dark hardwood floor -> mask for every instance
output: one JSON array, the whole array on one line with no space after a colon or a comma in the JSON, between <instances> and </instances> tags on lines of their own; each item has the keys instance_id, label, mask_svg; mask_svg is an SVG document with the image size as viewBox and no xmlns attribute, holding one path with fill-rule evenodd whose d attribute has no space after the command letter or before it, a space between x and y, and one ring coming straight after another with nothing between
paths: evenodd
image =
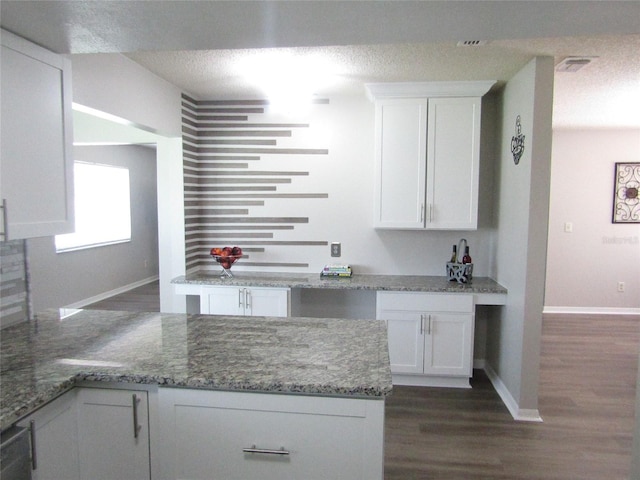
<instances>
[{"instance_id":1,"label":"dark hardwood floor","mask_svg":"<svg viewBox=\"0 0 640 480\"><path fill-rule=\"evenodd\" d=\"M635 416L634 412L640 329L640 316L602 316L546 315L543 320L539 397L539 408L543 423L515 422L483 372L475 371L471 389L446 389L396 386L387 401L385 432L385 480L628 480L631 462ZM85 308L159 311L158 284L153 283Z\"/></svg>"},{"instance_id":2,"label":"dark hardwood floor","mask_svg":"<svg viewBox=\"0 0 640 480\"><path fill-rule=\"evenodd\" d=\"M430 389L395 387L386 407L385 480L431 479L554 480L620 480L629 478L633 441L636 378L640 340L640 317L546 315L543 320L539 397L539 409L543 423L515 422L482 371L475 371L472 390Z\"/></svg>"},{"instance_id":3,"label":"dark hardwood floor","mask_svg":"<svg viewBox=\"0 0 640 480\"><path fill-rule=\"evenodd\" d=\"M83 307L84 309L103 310L120 310L142 312L160 312L159 281L154 281L123 293Z\"/></svg>"}]
</instances>

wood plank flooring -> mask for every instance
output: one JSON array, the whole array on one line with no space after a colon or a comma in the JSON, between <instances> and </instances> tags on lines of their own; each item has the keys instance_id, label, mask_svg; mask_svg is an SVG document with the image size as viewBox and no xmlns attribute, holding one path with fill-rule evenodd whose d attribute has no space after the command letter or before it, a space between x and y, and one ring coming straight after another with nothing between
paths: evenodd
<instances>
[{"instance_id":1,"label":"wood plank flooring","mask_svg":"<svg viewBox=\"0 0 640 480\"><path fill-rule=\"evenodd\" d=\"M160 312L159 281L154 281L120 294L108 298L83 307L84 309L103 310L119 310L141 312Z\"/></svg>"},{"instance_id":2,"label":"wood plank flooring","mask_svg":"<svg viewBox=\"0 0 640 480\"><path fill-rule=\"evenodd\" d=\"M472 390L434 389L396 387L386 403L385 480L433 479L552 480L612 480L629 478L633 440L635 391L640 335L640 317L579 317L573 316L546 316L543 320L539 405L543 423L514 422L482 370L475 372Z\"/></svg>"},{"instance_id":3,"label":"wood plank flooring","mask_svg":"<svg viewBox=\"0 0 640 480\"><path fill-rule=\"evenodd\" d=\"M387 401L385 433L385 480L629 480L635 416L634 408L640 333L640 316L603 316L547 315L543 319L540 375L539 408L543 423L515 422L483 372L475 371L471 389L446 389L396 386ZM92 305L87 308L159 311L158 287L156 282Z\"/></svg>"}]
</instances>

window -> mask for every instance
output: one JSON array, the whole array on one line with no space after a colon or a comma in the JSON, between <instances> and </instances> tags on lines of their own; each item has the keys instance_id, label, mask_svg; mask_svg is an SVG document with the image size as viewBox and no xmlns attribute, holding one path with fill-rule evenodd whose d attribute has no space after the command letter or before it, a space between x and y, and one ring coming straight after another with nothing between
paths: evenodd
<instances>
[{"instance_id":1,"label":"window","mask_svg":"<svg viewBox=\"0 0 640 480\"><path fill-rule=\"evenodd\" d=\"M59 235L55 236L56 251L61 252L95 247L105 245L131 241L131 231L130 192L129 172L127 168L81 162L77 161L74 164L75 211L75 233Z\"/></svg>"}]
</instances>

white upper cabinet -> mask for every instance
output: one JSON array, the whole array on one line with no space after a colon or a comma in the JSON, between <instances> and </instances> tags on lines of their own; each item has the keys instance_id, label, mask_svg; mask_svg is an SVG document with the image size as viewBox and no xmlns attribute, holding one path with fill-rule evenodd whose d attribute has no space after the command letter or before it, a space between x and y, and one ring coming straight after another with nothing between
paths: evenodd
<instances>
[{"instance_id":1,"label":"white upper cabinet","mask_svg":"<svg viewBox=\"0 0 640 480\"><path fill-rule=\"evenodd\" d=\"M427 145L426 138L428 103L427 99L387 99L376 102L376 138L375 145L376 155L375 218L377 227L415 229L424 227L425 202L426 154Z\"/></svg>"},{"instance_id":2,"label":"white upper cabinet","mask_svg":"<svg viewBox=\"0 0 640 480\"><path fill-rule=\"evenodd\" d=\"M374 224L375 228L408 229L472 230L477 228L479 167L481 97L486 93L494 82L368 84L367 89L376 106L375 141L375 185Z\"/></svg>"},{"instance_id":3,"label":"white upper cabinet","mask_svg":"<svg viewBox=\"0 0 640 480\"><path fill-rule=\"evenodd\" d=\"M71 151L73 141L71 108L72 102L70 61L65 58L3 30L1 34L1 85L0 194L4 204L2 232L6 234L0 240L18 239L67 233L73 230L73 165Z\"/></svg>"}]
</instances>

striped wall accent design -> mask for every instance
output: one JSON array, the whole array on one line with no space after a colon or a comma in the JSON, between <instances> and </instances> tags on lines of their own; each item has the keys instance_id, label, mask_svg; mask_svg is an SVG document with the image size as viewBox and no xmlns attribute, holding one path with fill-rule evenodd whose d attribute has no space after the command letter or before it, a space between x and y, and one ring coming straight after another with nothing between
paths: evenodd
<instances>
[{"instance_id":1,"label":"striped wall accent design","mask_svg":"<svg viewBox=\"0 0 640 480\"><path fill-rule=\"evenodd\" d=\"M311 219L302 212L299 216L273 216L265 213L265 208L271 200L327 199L328 193L291 192L285 193L278 190L284 185L291 185L297 177L309 177L309 172L305 171L304 162L308 155L317 156L328 155L328 149L295 145L295 131L311 127L308 123L277 123L269 119L265 111L269 102L265 100L197 100L182 94L182 126L185 216L186 268L187 272L221 269L210 259L209 250L214 246L237 245L243 248L242 266L254 267L307 268L309 263L269 261L271 249L285 247L328 246L327 239L280 239L279 234L295 230L296 226L309 223ZM261 160L273 155L299 159L300 169L272 169L260 168ZM317 100L318 104L329 104L328 100ZM282 146L282 139L288 139L288 146Z\"/></svg>"},{"instance_id":2,"label":"striped wall accent design","mask_svg":"<svg viewBox=\"0 0 640 480\"><path fill-rule=\"evenodd\" d=\"M28 320L29 316L29 310L27 288L27 277L25 240L13 240L15 241L0 242L0 327L4 328L10 325Z\"/></svg>"}]
</instances>

